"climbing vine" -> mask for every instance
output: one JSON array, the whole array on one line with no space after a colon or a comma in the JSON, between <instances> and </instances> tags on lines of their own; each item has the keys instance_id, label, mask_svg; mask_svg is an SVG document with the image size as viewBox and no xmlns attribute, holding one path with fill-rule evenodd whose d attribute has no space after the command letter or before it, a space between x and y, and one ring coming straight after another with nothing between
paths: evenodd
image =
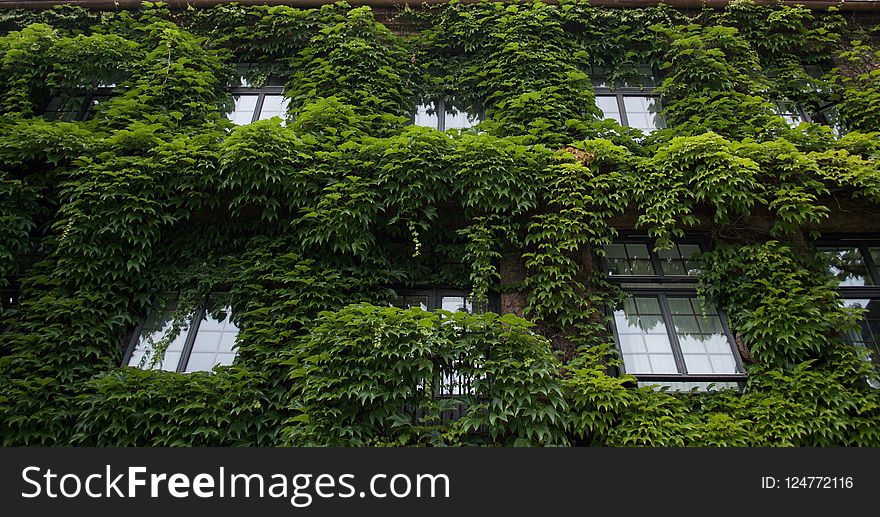
<instances>
[{"instance_id":1,"label":"climbing vine","mask_svg":"<svg viewBox=\"0 0 880 517\"><path fill-rule=\"evenodd\" d=\"M95 12L68 6L38 11L0 10L0 289L15 289L15 301L0 306L0 443L7 445L215 445L538 445L803 446L880 445L880 394L871 365L841 337L861 316L841 306L826 263L810 252L805 240L851 205L876 211L880 195L880 31L865 18L736 0L723 10L679 11L663 6L633 9L600 8L572 0L557 4L459 3L378 13L342 3L311 9L226 4L208 9L175 10L148 2L136 11ZM676 393L639 385L633 376L611 374L620 361L605 316L622 294L600 275L595 262L620 231L636 229L651 236L659 249L693 229L712 237L700 276L701 295L725 310L749 367L742 392ZM120 367L129 334L170 290L176 296L178 321L214 293L222 293L240 327L235 364L189 374ZM666 127L649 134L601 118L592 84L598 69L609 84L630 84L638 65L658 70ZM503 316L391 308L395 287L468 289L476 302L488 302L495 292L523 302ZM287 116L235 127L226 117L242 63L250 66L252 84L281 77L289 104ZM443 132L408 124L416 103L441 98L458 110L487 115L476 128ZM70 100L99 85L113 90L86 121L60 122L41 117L50 100ZM836 105L848 132L811 122L791 127L776 111L783 100L814 110ZM472 391L437 399L433 383L452 368L474 385ZM522 277L508 282L505 263L521 265Z\"/></svg>"}]
</instances>

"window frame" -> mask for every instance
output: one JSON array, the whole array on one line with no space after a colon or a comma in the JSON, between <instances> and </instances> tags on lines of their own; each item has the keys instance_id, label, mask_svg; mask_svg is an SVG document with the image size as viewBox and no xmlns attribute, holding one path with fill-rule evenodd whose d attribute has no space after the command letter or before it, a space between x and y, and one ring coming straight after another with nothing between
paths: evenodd
<instances>
[{"instance_id":1,"label":"window frame","mask_svg":"<svg viewBox=\"0 0 880 517\"><path fill-rule=\"evenodd\" d=\"M447 130L446 125L446 103L452 101L445 97L437 97L435 98L417 100L415 104L415 109L409 121L411 125L418 125L421 127L432 127L443 133ZM433 104L438 121L436 126L429 126L416 124L415 121L419 106L428 105ZM462 131L473 128L478 124L483 122L486 118L486 113L484 109L477 112L477 121L471 126L467 128L454 128ZM470 114L469 112L462 111L460 112Z\"/></svg>"},{"instance_id":2,"label":"window frame","mask_svg":"<svg viewBox=\"0 0 880 517\"><path fill-rule=\"evenodd\" d=\"M474 395L473 388L473 382L477 379L459 375L454 365L452 370L439 370L439 376L433 379L433 397L437 399L448 399ZM416 288L392 287L396 297L421 296L426 296L428 300L427 307L427 312L434 312L442 309L442 298L447 297L462 297L468 300L470 293L466 290L448 288ZM489 293L485 311L498 313L500 308L500 297L495 292ZM472 314L482 314L485 312L473 312Z\"/></svg>"},{"instance_id":3,"label":"window frame","mask_svg":"<svg viewBox=\"0 0 880 517\"><path fill-rule=\"evenodd\" d=\"M841 299L854 298L880 298L880 264L876 263L868 251L868 247L880 247L880 235L873 233L868 234L840 234L823 236L813 242L812 247L815 253L820 253L819 248L831 248L850 247L857 248L864 260L866 269L872 284L864 286L838 286L837 288L841 295Z\"/></svg>"},{"instance_id":4,"label":"window frame","mask_svg":"<svg viewBox=\"0 0 880 517\"><path fill-rule=\"evenodd\" d=\"M661 97L657 94L645 91L635 87L623 87L612 89L609 87L594 87L594 98L605 97L614 97L618 106L618 110L621 120L621 126L639 130L646 134L650 133L640 128L633 126L629 123L629 117L625 105L625 98L629 97L648 98L655 99L658 104L662 107L662 102ZM664 123L654 128L651 132L660 130L666 127L665 119L658 110L657 114ZM604 112L602 120L614 120L610 117L604 117ZM649 90L654 91L653 86Z\"/></svg>"},{"instance_id":5,"label":"window frame","mask_svg":"<svg viewBox=\"0 0 880 517\"><path fill-rule=\"evenodd\" d=\"M191 312L192 322L186 331L186 335L177 366L173 369L164 370L160 368L160 370L178 373L194 373L198 371L205 371L209 372L213 370L195 370L191 372L186 372L199 330L206 316L210 295L225 294L221 292L213 292L201 298L198 306ZM152 308L145 317L141 318L130 333L123 356L122 367L131 367L141 369L138 365L130 365L129 363L136 350L148 318L151 312L157 309L161 310L165 308L157 305ZM239 356L236 349L233 360ZM155 370L152 368L144 368L144 370Z\"/></svg>"},{"instance_id":6,"label":"window frame","mask_svg":"<svg viewBox=\"0 0 880 517\"><path fill-rule=\"evenodd\" d=\"M422 296L426 296L428 300L427 307L427 312L433 312L437 310L442 310L442 299L445 297L462 297L469 300L471 293L466 290L450 288L411 288L399 286L390 287L394 292L396 297ZM500 312L500 296L494 292L488 293L488 302L485 307L486 312Z\"/></svg>"},{"instance_id":7,"label":"window frame","mask_svg":"<svg viewBox=\"0 0 880 517\"><path fill-rule=\"evenodd\" d=\"M625 292L628 298L641 297L651 297L657 299L678 373L630 373L641 383L658 384L667 383L695 383L732 382L737 384L740 390L747 378L742 358L724 312L721 307L716 306L721 327L730 347L735 364L736 373L728 374L687 374L687 366L668 302L668 298L698 298L697 286L698 280L694 276L676 275L668 275L664 273L658 253L654 250L656 241L650 237L634 235L625 235L615 240L611 244L642 244L646 246L655 275L610 275L605 266L605 257L595 257L605 279ZM606 311L616 347L622 362L618 372L627 374L620 335L613 314L617 310L617 306L607 306ZM674 241L675 245L689 244L698 246L701 252L706 251L706 239L698 237L685 237ZM625 284L656 284L629 287Z\"/></svg>"},{"instance_id":8,"label":"window frame","mask_svg":"<svg viewBox=\"0 0 880 517\"><path fill-rule=\"evenodd\" d=\"M630 128L638 129L647 135L652 132L666 128L666 121L662 113L663 99L656 91L660 81L658 71L651 67L651 76L634 73L633 77L651 77L653 84L646 84L639 86L615 86L608 83L607 76L601 68L593 67L590 74L594 92L594 99L600 97L615 97L621 121L619 125ZM652 131L647 132L630 124L625 102L625 97L654 98L658 107L657 115L662 123L656 126ZM632 67L635 72L650 67L644 66ZM604 112L601 120L614 120L609 117L604 117ZM597 101L596 106L600 107Z\"/></svg>"},{"instance_id":9,"label":"window frame","mask_svg":"<svg viewBox=\"0 0 880 517\"><path fill-rule=\"evenodd\" d=\"M259 87L247 86L238 86L230 88L229 92L233 101L233 109L226 113L227 119L230 114L235 113L235 96L257 96L257 101L250 122L241 125L250 124L260 120L265 98L270 95L279 95L284 98L284 86L276 86L263 86ZM233 119L229 119L231 123Z\"/></svg>"},{"instance_id":10,"label":"window frame","mask_svg":"<svg viewBox=\"0 0 880 517\"><path fill-rule=\"evenodd\" d=\"M873 285L857 286L837 286L840 302L863 299L880 303L880 263L875 262L868 248L873 247L880 247L880 234L874 233L857 234L853 233L823 235L812 243L812 248L815 253L821 253L820 248L828 247L832 248L851 247L858 249L863 258L869 279ZM868 342L866 348L872 353L880 354L880 343L876 344ZM871 362L880 376L880 365L876 360ZM844 336L845 340L852 346L857 347L861 345L854 343Z\"/></svg>"},{"instance_id":11,"label":"window frame","mask_svg":"<svg viewBox=\"0 0 880 517\"><path fill-rule=\"evenodd\" d=\"M106 101L113 97L114 86L99 86L93 89L85 89L76 91L73 95L52 95L42 110L42 117L50 122L81 122L91 119L94 115L94 107L97 101ZM83 102L73 119L69 121L65 121L62 117L58 117L58 114L65 113L73 113L73 111L59 110L49 111L49 108L54 100L58 99L63 103L58 106L63 109L70 101L77 98L83 98ZM46 118L50 114L54 114L53 118Z\"/></svg>"},{"instance_id":12,"label":"window frame","mask_svg":"<svg viewBox=\"0 0 880 517\"><path fill-rule=\"evenodd\" d=\"M805 108L803 104L786 99L776 99L775 103L777 115L781 117L788 122L787 115L796 115L799 120L798 124L793 126L789 123L790 127L795 128L802 123L811 123L815 122L808 111ZM794 111L786 111L784 108L785 106L794 108Z\"/></svg>"}]
</instances>

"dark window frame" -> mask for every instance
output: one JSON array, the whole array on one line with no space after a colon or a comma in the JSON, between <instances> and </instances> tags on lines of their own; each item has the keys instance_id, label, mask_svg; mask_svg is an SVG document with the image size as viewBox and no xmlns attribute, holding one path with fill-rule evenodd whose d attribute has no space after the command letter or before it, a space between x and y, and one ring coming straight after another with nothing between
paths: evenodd
<instances>
[{"instance_id":1,"label":"dark window frame","mask_svg":"<svg viewBox=\"0 0 880 517\"><path fill-rule=\"evenodd\" d=\"M83 99L82 105L76 110L76 114L70 122L79 122L88 120L94 116L94 106L100 101L106 101L113 97L115 87L107 86L100 86L93 89L85 90L79 90L72 95L55 95L50 98L42 111L44 119L53 122L64 122L63 117L58 115L66 113L73 113L73 110L68 110L62 109L74 99L81 98ZM49 108L54 100L59 100L60 104L56 110L49 111ZM49 118L50 113L54 116Z\"/></svg>"},{"instance_id":2,"label":"dark window frame","mask_svg":"<svg viewBox=\"0 0 880 517\"><path fill-rule=\"evenodd\" d=\"M434 379L433 394L434 398L441 399L456 398L473 395L473 383L475 379L458 375L453 364L452 371L441 370L438 377ZM432 312L442 308L442 298L447 297L462 297L468 300L470 293L464 290L449 288L416 288L392 287L396 297L412 297L423 296L427 297L427 311ZM500 297L495 293L489 293L488 300L485 309L490 312L499 312L500 304Z\"/></svg>"},{"instance_id":3,"label":"dark window frame","mask_svg":"<svg viewBox=\"0 0 880 517\"><path fill-rule=\"evenodd\" d=\"M844 233L823 235L812 243L812 249L817 253L821 253L820 248L845 248L849 247L858 249L864 261L871 285L859 286L838 286L839 299L843 301L850 300L866 300L880 302L880 264L875 261L867 248L872 247L880 247L880 234L872 233L861 234ZM866 346L873 347L872 353L880 354L880 344L868 342ZM880 374L880 365L876 361L871 361ZM846 338L852 346L861 346Z\"/></svg>"},{"instance_id":4,"label":"dark window frame","mask_svg":"<svg viewBox=\"0 0 880 517\"><path fill-rule=\"evenodd\" d=\"M590 76L593 86L595 98L604 97L615 97L621 121L621 126L639 129L630 124L625 102L625 97L651 98L656 100L658 109L657 114L661 123L656 125L653 131L660 130L666 128L666 121L662 113L663 99L656 91L659 85L659 73L651 66L652 76L634 73L633 77L651 77L653 84L646 84L639 86L615 86L607 83L607 76L597 68L592 69ZM649 67L643 66L634 66L634 71Z\"/></svg>"},{"instance_id":5,"label":"dark window frame","mask_svg":"<svg viewBox=\"0 0 880 517\"><path fill-rule=\"evenodd\" d=\"M795 115L800 119L800 123L810 123L814 122L808 111L804 108L803 104L786 99L776 99L775 103L777 114L785 120L787 115ZM784 106L793 107L795 111L788 111L784 109Z\"/></svg>"},{"instance_id":6,"label":"dark window frame","mask_svg":"<svg viewBox=\"0 0 880 517\"><path fill-rule=\"evenodd\" d=\"M205 318L209 304L209 298L220 293L215 291L202 297L197 307L191 312L192 318L190 326L184 331L186 335L177 366L173 369L165 370L180 373L194 373L186 372L200 327ZM141 318L126 338L126 345L121 366L139 368L139 366L129 364L130 360L136 350L148 318L149 312L145 317ZM150 310L161 310L165 307L157 306ZM238 356L237 349L234 357Z\"/></svg>"},{"instance_id":7,"label":"dark window frame","mask_svg":"<svg viewBox=\"0 0 880 517\"><path fill-rule=\"evenodd\" d=\"M790 98L777 95L770 96L771 101L777 108L778 114L784 118L784 114L780 104L788 104L795 107L795 112L787 112L793 114L797 114L801 122L821 124L831 128L835 135L839 138L848 132L845 122L838 109L839 102L828 101L826 96L824 103L820 103L815 106L806 106L802 103ZM805 72L814 79L821 79L824 73L823 67L816 65L804 65ZM837 123L833 122L829 115L831 110L838 111L837 115L839 119ZM817 93L821 93L816 87L815 83L811 83L811 89Z\"/></svg>"},{"instance_id":8,"label":"dark window frame","mask_svg":"<svg viewBox=\"0 0 880 517\"><path fill-rule=\"evenodd\" d=\"M857 248L863 259L872 284L864 286L838 286L838 290L841 294L842 299L858 297L863 298L880 298L880 264L876 263L868 251L868 247L880 247L880 234L847 234L825 235L813 242L813 249L818 253L820 248L833 248L850 247Z\"/></svg>"},{"instance_id":9,"label":"dark window frame","mask_svg":"<svg viewBox=\"0 0 880 517\"><path fill-rule=\"evenodd\" d=\"M426 310L432 312L442 308L442 297L459 297L470 298L470 292L461 289L449 288L415 288L396 286L391 288L397 297L423 296L427 297L428 301ZM488 302L485 307L487 311L496 313L500 312L500 296L493 292L488 294Z\"/></svg>"},{"instance_id":10,"label":"dark window frame","mask_svg":"<svg viewBox=\"0 0 880 517\"><path fill-rule=\"evenodd\" d=\"M605 275L605 279L618 287L630 297L649 296L657 299L678 373L672 374L663 373L631 374L640 382L661 384L665 382L674 383L734 382L741 388L742 384L747 378L743 362L725 314L721 307L716 307L723 332L729 344L737 372L732 374L689 374L679 338L677 334L668 302L668 298L698 298L696 277L681 275L668 275L664 273L659 255L654 249L656 244L655 240L649 237L636 235L625 235L615 240L611 244L643 244L647 246L649 257L656 275L609 275L604 265L604 257L596 257L596 262ZM622 359L623 353L619 331L613 317L616 307L607 307L607 313L615 344ZM701 253L707 249L706 239L699 237L685 237L674 241L677 245L690 244L699 246ZM625 362L621 368L622 373L627 373ZM626 284L640 284L634 287Z\"/></svg>"}]
</instances>

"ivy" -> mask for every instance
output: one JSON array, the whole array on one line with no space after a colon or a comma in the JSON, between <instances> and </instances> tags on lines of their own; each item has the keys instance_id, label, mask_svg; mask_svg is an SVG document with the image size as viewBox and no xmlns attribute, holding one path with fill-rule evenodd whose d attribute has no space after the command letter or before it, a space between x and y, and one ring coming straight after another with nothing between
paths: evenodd
<instances>
[{"instance_id":1,"label":"ivy","mask_svg":"<svg viewBox=\"0 0 880 517\"><path fill-rule=\"evenodd\" d=\"M20 300L0 313L0 443L7 445L269 446L340 445L878 446L880 410L874 370L841 336L861 315L842 307L826 265L804 246L806 235L826 225L839 206L880 204L880 84L877 30L860 17L738 0L721 10L680 11L664 6L634 9L601 8L569 0L555 4L454 3L391 13L387 27L367 8L338 3L317 9L229 5L179 11L147 2L137 11L99 12L66 6L38 11L0 11L0 288L20 285ZM702 297L725 309L740 348L751 360L742 392L676 393L639 385L632 376L609 374L621 362L604 315L623 295L600 275L595 261L619 232L636 228L651 235L661 249L692 228L712 237L700 277ZM178 319L220 291L240 327L236 364L206 373L185 374L120 367L127 333L171 290L179 299ZM601 72L610 84L631 84L636 65L659 69L666 128L648 135L599 117L591 75ZM526 318L389 308L393 286L470 289L473 300L486 302L494 292L519 301ZM290 115L237 127L225 119L238 64L247 63L257 84L271 76L284 79ZM407 123L416 103L440 98L455 108L488 116L474 129L444 133ZM40 113L50 98L73 99L81 90L112 83L115 95L98 103L90 121L45 121ZM774 107L784 99L815 111L834 101L850 132L840 137L816 122L790 128ZM435 387L453 367L474 385L474 391L435 398ZM506 278L509 264L521 265L521 278Z\"/></svg>"},{"instance_id":2,"label":"ivy","mask_svg":"<svg viewBox=\"0 0 880 517\"><path fill-rule=\"evenodd\" d=\"M291 368L289 376L296 386L291 419L285 433L292 444L323 445L459 445L493 443L501 445L565 444L563 417L566 408L560 385L553 375L558 365L546 341L528 330L528 323L517 317L493 315L479 316L441 311L433 314L417 309L352 305L336 312L324 312L287 363ZM474 386L472 393L437 399L433 391L451 380L442 374L453 367L460 377ZM461 416L448 424L449 413L461 412Z\"/></svg>"}]
</instances>

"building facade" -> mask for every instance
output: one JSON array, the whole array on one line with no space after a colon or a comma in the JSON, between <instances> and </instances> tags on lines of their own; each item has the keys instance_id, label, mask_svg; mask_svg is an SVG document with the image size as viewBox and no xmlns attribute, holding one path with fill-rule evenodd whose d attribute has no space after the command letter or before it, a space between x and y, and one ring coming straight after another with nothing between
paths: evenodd
<instances>
[{"instance_id":1,"label":"building facade","mask_svg":"<svg viewBox=\"0 0 880 517\"><path fill-rule=\"evenodd\" d=\"M692 2L426 3L421 6L226 2L153 4L85 2L0 2L0 311L0 441L7 445L418 445L879 446L880 429L880 7L871 2Z\"/></svg>"}]
</instances>

